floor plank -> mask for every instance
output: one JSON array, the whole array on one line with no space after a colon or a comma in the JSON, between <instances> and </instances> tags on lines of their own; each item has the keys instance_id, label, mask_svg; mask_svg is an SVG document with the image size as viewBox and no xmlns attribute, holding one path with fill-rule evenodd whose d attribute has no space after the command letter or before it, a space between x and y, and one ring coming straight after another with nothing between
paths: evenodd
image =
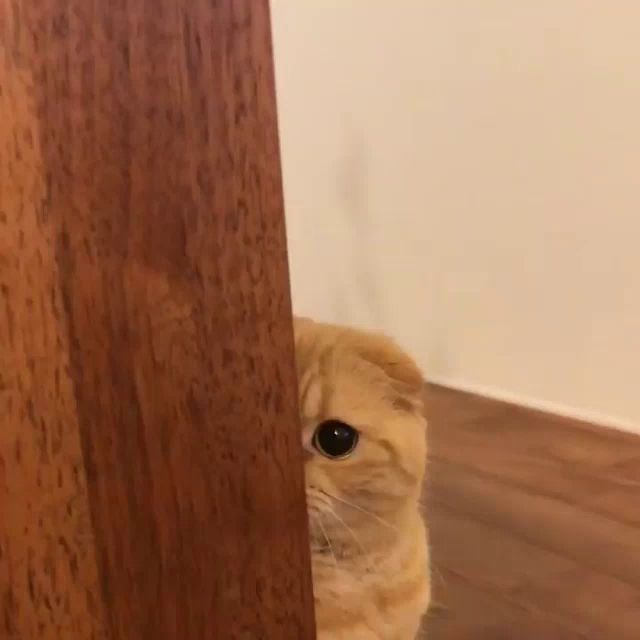
<instances>
[{"instance_id":1,"label":"floor plank","mask_svg":"<svg viewBox=\"0 0 640 640\"><path fill-rule=\"evenodd\" d=\"M432 386L427 393L430 424L430 467L427 503L432 540L436 606L426 622L427 640L485 639L638 640L640 631L640 438L627 434L443 388Z\"/></svg>"},{"instance_id":2,"label":"floor plank","mask_svg":"<svg viewBox=\"0 0 640 640\"><path fill-rule=\"evenodd\" d=\"M427 617L425 640L588 640L584 635L571 631L542 615L533 614L494 594L467 583L457 574L441 568L438 573L436 592L448 605L435 604Z\"/></svg>"}]
</instances>

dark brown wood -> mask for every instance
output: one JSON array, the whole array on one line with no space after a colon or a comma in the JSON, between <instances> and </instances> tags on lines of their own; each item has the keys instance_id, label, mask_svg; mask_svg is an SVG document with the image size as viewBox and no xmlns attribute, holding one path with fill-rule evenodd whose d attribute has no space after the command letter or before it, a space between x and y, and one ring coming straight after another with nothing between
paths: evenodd
<instances>
[{"instance_id":1,"label":"dark brown wood","mask_svg":"<svg viewBox=\"0 0 640 640\"><path fill-rule=\"evenodd\" d=\"M436 605L426 624L428 640L497 640L517 638L521 640L636 640L640 627L640 449L639 437L451 390L433 386L428 391L431 437L428 511L432 538Z\"/></svg>"},{"instance_id":2,"label":"dark brown wood","mask_svg":"<svg viewBox=\"0 0 640 640\"><path fill-rule=\"evenodd\" d=\"M2 639L204 640L313 637L312 597L294 366L268 7L265 0L6 0L0 7L0 633Z\"/></svg>"}]
</instances>

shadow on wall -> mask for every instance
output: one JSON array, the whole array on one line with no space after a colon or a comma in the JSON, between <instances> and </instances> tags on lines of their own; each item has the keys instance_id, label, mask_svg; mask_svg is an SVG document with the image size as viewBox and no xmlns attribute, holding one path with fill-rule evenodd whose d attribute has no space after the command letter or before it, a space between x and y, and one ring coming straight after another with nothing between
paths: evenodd
<instances>
[{"instance_id":1,"label":"shadow on wall","mask_svg":"<svg viewBox=\"0 0 640 640\"><path fill-rule=\"evenodd\" d=\"M332 315L342 323L349 323L355 317L359 317L369 326L373 328L380 327L383 323L383 299L376 273L375 259L376 253L372 233L374 226L369 207L368 196L368 151L365 138L347 118L344 118L344 155L338 163L336 179L338 200L337 205L345 224L347 241L350 248L348 268L348 282L337 283L332 302ZM363 313L367 319L362 318Z\"/></svg>"}]
</instances>

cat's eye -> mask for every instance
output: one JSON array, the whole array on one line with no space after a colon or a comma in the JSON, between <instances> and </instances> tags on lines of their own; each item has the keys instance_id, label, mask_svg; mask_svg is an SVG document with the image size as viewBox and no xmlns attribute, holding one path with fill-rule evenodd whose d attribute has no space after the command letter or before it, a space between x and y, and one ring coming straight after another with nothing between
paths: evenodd
<instances>
[{"instance_id":1,"label":"cat's eye","mask_svg":"<svg viewBox=\"0 0 640 640\"><path fill-rule=\"evenodd\" d=\"M347 424L338 420L329 420L319 424L314 433L313 444L316 450L328 458L337 459L344 458L351 454L355 448L358 442L358 433L354 428Z\"/></svg>"}]
</instances>

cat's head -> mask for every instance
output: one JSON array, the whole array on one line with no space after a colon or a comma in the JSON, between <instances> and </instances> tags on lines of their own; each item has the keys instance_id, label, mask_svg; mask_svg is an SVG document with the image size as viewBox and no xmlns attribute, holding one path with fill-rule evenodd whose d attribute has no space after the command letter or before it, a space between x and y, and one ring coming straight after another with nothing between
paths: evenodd
<instances>
[{"instance_id":1,"label":"cat's head","mask_svg":"<svg viewBox=\"0 0 640 640\"><path fill-rule=\"evenodd\" d=\"M296 319L295 329L303 444L305 451L305 472L312 550L319 552L326 551L329 539L337 552L354 544L369 545L393 533L409 510L415 514L424 476L426 453L425 420L423 414L424 379L414 361L388 338L355 330Z\"/></svg>"}]
</instances>

